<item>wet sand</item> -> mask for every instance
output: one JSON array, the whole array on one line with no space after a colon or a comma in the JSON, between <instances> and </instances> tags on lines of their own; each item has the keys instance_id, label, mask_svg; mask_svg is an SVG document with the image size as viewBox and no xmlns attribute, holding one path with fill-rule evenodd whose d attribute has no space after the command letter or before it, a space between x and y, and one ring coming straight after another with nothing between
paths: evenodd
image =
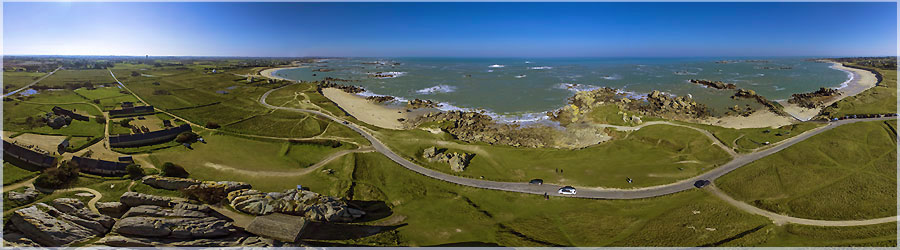
<instances>
[{"instance_id":1,"label":"wet sand","mask_svg":"<svg viewBox=\"0 0 900 250\"><path fill-rule=\"evenodd\" d=\"M364 97L353 94L347 93L341 90L334 88L326 88L322 90L323 95L335 103L354 117L364 122L378 127L399 130L404 128L403 124L397 119L409 119L412 115L404 110L406 109L392 107L375 103L367 100Z\"/></svg>"},{"instance_id":2,"label":"wet sand","mask_svg":"<svg viewBox=\"0 0 900 250\"><path fill-rule=\"evenodd\" d=\"M801 121L807 121L819 114L822 109L844 98L856 95L876 85L877 81L875 74L866 70L845 67L839 63L831 62L834 66L833 67L837 69L852 72L853 78L847 85L846 87L839 89L841 95L833 97L818 108L808 109L795 104L788 103L787 100L779 100L778 103L784 106L784 111L788 113L795 118Z\"/></svg>"}]
</instances>

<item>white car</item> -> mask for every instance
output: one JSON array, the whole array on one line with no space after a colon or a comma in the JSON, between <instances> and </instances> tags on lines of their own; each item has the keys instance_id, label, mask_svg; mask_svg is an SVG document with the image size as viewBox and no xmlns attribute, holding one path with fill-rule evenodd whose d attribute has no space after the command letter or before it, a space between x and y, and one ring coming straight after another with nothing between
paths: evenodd
<instances>
[{"instance_id":1,"label":"white car","mask_svg":"<svg viewBox=\"0 0 900 250\"><path fill-rule=\"evenodd\" d=\"M577 192L575 188L570 186L567 186L560 188L558 191L559 194L570 195L575 195Z\"/></svg>"}]
</instances>

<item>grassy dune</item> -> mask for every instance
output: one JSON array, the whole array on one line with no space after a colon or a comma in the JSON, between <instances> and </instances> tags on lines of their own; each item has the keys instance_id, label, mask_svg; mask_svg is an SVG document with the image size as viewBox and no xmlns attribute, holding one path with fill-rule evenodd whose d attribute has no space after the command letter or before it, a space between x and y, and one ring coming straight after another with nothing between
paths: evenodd
<instances>
[{"instance_id":1,"label":"grassy dune","mask_svg":"<svg viewBox=\"0 0 900 250\"><path fill-rule=\"evenodd\" d=\"M405 131L401 132L382 130L379 138L399 154L424 166L447 173L473 178L483 177L488 180L524 182L538 177L549 183L569 185L630 188L665 184L697 175L715 166L727 162L731 158L724 151L710 142L709 138L691 129L665 125L652 125L631 133L624 138L578 150L570 150L543 148L519 148L479 144L469 144L455 140L445 134L437 135L419 130ZM421 156L424 149L433 146L477 154L464 172L452 172L446 163L430 162ZM633 183L626 182L626 178L634 179ZM562 169L562 173L557 173L555 169Z\"/></svg>"},{"instance_id":2,"label":"grassy dune","mask_svg":"<svg viewBox=\"0 0 900 250\"><path fill-rule=\"evenodd\" d=\"M768 210L798 217L829 220L878 218L896 215L896 152L895 133L896 123L876 121L845 125L815 136L786 149L776 154L752 163L718 179L716 184L723 190L738 199Z\"/></svg>"},{"instance_id":3,"label":"grassy dune","mask_svg":"<svg viewBox=\"0 0 900 250\"><path fill-rule=\"evenodd\" d=\"M855 96L849 97L837 102L833 105L824 109L823 112L830 113L830 117L842 117L847 115L860 114L874 114L897 113L897 70L886 70L871 68L878 71L883 77L883 81L877 86L867 90Z\"/></svg>"}]
</instances>

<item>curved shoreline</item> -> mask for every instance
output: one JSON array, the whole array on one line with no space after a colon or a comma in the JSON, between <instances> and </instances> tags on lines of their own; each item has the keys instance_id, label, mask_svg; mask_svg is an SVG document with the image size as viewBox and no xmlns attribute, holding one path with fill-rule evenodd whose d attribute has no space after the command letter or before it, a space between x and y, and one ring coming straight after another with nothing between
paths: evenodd
<instances>
[{"instance_id":1,"label":"curved shoreline","mask_svg":"<svg viewBox=\"0 0 900 250\"><path fill-rule=\"evenodd\" d=\"M777 127L791 124L800 121L807 121L819 113L820 109L805 109L794 104L790 104L785 100L778 101L790 116L783 116L764 110L758 110L748 117L738 116L710 117L698 121L699 123L737 129L748 128ZM526 112L514 114L498 114L482 108L468 108L458 107L446 102L439 102L437 110L448 111L481 112L491 117L497 122L509 124L540 124L548 122L550 118L545 114L564 108L568 104L563 104L559 108L538 112ZM849 96L855 95L873 86L875 82L867 77L861 77L859 71L873 74L865 70L845 67L840 63L824 60L833 64L829 68L846 72L850 75L849 79L841 83L839 89L842 94L827 103L823 107ZM382 104L360 105L351 106L342 103L360 103L349 96L330 94L327 97L349 112L361 114L383 113L394 109ZM296 67L273 68L265 69L259 73L264 76L275 79L296 81L275 75L278 70L302 68L309 66L294 66ZM399 125L394 122L387 124L381 122L377 124L365 121L370 124L385 128L400 129ZM349 94L364 101L367 95ZM374 93L367 90L368 95L383 96ZM398 100L407 100L401 97L394 97Z\"/></svg>"},{"instance_id":2,"label":"curved shoreline","mask_svg":"<svg viewBox=\"0 0 900 250\"><path fill-rule=\"evenodd\" d=\"M847 67L840 63L827 60L822 60L832 64L830 68L846 72L850 75L850 79L842 83L837 89L841 94L831 98L818 108L808 109L795 104L790 103L786 100L778 100L777 102L783 106L783 110L799 121L807 121L813 118L819 114L821 110L830 105L845 98L859 94L873 87L877 84L878 80L876 75L870 71L862 69Z\"/></svg>"}]
</instances>

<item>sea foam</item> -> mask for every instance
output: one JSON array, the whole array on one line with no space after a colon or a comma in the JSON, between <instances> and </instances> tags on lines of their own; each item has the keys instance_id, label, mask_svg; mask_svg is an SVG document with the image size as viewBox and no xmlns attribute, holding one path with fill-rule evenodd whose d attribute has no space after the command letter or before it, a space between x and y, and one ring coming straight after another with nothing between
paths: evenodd
<instances>
[{"instance_id":1,"label":"sea foam","mask_svg":"<svg viewBox=\"0 0 900 250\"><path fill-rule=\"evenodd\" d=\"M548 66L541 66L537 67L531 67L528 69L537 70L543 70L552 69L552 67Z\"/></svg>"},{"instance_id":2,"label":"sea foam","mask_svg":"<svg viewBox=\"0 0 900 250\"><path fill-rule=\"evenodd\" d=\"M427 88L421 89L416 91L416 93L423 94L445 93L455 92L456 88L457 87L442 84L438 85Z\"/></svg>"},{"instance_id":3,"label":"sea foam","mask_svg":"<svg viewBox=\"0 0 900 250\"><path fill-rule=\"evenodd\" d=\"M506 66L504 65L503 65L493 64L495 65L491 65L488 67L493 68L502 68Z\"/></svg>"}]
</instances>

